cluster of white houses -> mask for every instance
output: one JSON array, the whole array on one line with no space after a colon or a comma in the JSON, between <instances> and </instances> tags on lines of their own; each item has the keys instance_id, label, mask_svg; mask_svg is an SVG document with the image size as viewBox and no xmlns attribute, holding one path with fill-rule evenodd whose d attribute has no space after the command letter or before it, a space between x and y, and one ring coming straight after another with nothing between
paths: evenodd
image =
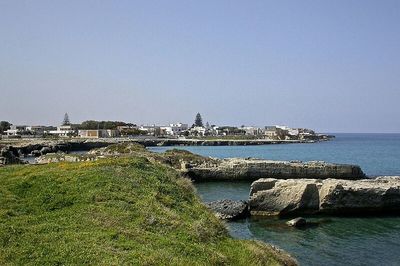
<instances>
[{"instance_id":1,"label":"cluster of white houses","mask_svg":"<svg viewBox=\"0 0 400 266\"><path fill-rule=\"evenodd\" d=\"M30 137L34 136L39 137L47 136L68 137L75 137L77 136L83 138L102 138L119 137L120 135L118 130L103 129L89 130L80 130L75 128L71 125L62 125L57 127L49 126L37 126L15 125L11 125L9 129L4 132L6 136L13 137L11 136L17 137L19 136Z\"/></svg>"},{"instance_id":2,"label":"cluster of white houses","mask_svg":"<svg viewBox=\"0 0 400 266\"><path fill-rule=\"evenodd\" d=\"M179 123L164 126L152 125L144 125L138 126L134 125L126 126L119 126L114 129L106 129L84 130L77 129L71 125L64 125L56 127L36 126L12 125L10 129L4 132L8 137L30 137L34 136L38 137L47 136L70 137L91 138L111 138L123 136L131 136L136 135L174 138L181 137L225 136L238 135L251 136L266 139L307 139L316 136L315 132L309 129L297 128L290 128L286 126L281 126L277 125L273 126L257 127L248 126L236 127L208 125L204 126L195 126L189 127L188 124Z\"/></svg>"}]
</instances>

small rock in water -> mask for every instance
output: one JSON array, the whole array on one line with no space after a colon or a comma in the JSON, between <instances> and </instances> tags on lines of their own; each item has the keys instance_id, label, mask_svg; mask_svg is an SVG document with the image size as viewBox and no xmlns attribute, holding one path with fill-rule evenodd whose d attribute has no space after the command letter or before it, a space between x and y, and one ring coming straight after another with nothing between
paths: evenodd
<instances>
[{"instance_id":1,"label":"small rock in water","mask_svg":"<svg viewBox=\"0 0 400 266\"><path fill-rule=\"evenodd\" d=\"M215 201L207 203L206 204L207 207L211 209L215 213L218 218L222 219L233 220L242 218L246 218L249 214L248 203L244 201L224 200L218 200L220 201Z\"/></svg>"},{"instance_id":2,"label":"small rock in water","mask_svg":"<svg viewBox=\"0 0 400 266\"><path fill-rule=\"evenodd\" d=\"M293 219L287 222L287 225L294 227L302 227L306 226L307 223L306 219L302 218L303 217L299 217L294 219Z\"/></svg>"}]
</instances>

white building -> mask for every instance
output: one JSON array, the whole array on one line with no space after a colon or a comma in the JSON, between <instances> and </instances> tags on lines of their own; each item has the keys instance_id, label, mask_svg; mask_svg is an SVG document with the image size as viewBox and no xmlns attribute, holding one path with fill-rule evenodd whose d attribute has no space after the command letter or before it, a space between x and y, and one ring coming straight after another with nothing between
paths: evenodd
<instances>
[{"instance_id":1,"label":"white building","mask_svg":"<svg viewBox=\"0 0 400 266\"><path fill-rule=\"evenodd\" d=\"M44 135L45 132L46 134L46 131L47 127L45 126L29 126L25 129L28 131L32 134L35 135Z\"/></svg>"},{"instance_id":2,"label":"white building","mask_svg":"<svg viewBox=\"0 0 400 266\"><path fill-rule=\"evenodd\" d=\"M11 136L21 135L27 132L27 130L28 126L24 125L12 125L11 124L10 129L6 130L5 133L6 135Z\"/></svg>"},{"instance_id":3,"label":"white building","mask_svg":"<svg viewBox=\"0 0 400 266\"><path fill-rule=\"evenodd\" d=\"M291 129L291 128L288 127L283 125L276 125L275 127L279 129L287 131Z\"/></svg>"},{"instance_id":4,"label":"white building","mask_svg":"<svg viewBox=\"0 0 400 266\"><path fill-rule=\"evenodd\" d=\"M175 124L170 124L169 127L171 131L172 135L176 135L175 136L182 134L185 131L187 131L189 127L188 124L181 123L177 123Z\"/></svg>"},{"instance_id":5,"label":"white building","mask_svg":"<svg viewBox=\"0 0 400 266\"><path fill-rule=\"evenodd\" d=\"M57 130L53 130L49 131L49 135L50 134L62 137L68 137L74 135L75 131L72 127L71 125L63 125L58 127L57 126Z\"/></svg>"},{"instance_id":6,"label":"white building","mask_svg":"<svg viewBox=\"0 0 400 266\"><path fill-rule=\"evenodd\" d=\"M166 126L146 125L141 125L138 129L142 131L148 132L148 135L155 135L153 134L160 135L177 136L184 132L185 131L189 129L188 124L178 123L174 124L170 124Z\"/></svg>"},{"instance_id":7,"label":"white building","mask_svg":"<svg viewBox=\"0 0 400 266\"><path fill-rule=\"evenodd\" d=\"M290 128L288 131L288 135L294 137L300 136L299 135L299 131L298 129L294 129Z\"/></svg>"},{"instance_id":8,"label":"white building","mask_svg":"<svg viewBox=\"0 0 400 266\"><path fill-rule=\"evenodd\" d=\"M147 132L147 135L155 135L160 131L160 127L155 125L141 125L139 128L140 131Z\"/></svg>"},{"instance_id":9,"label":"white building","mask_svg":"<svg viewBox=\"0 0 400 266\"><path fill-rule=\"evenodd\" d=\"M181 135L181 134L189 129L188 124L178 123L174 124L169 124L169 126L160 126L161 132L162 135L177 136Z\"/></svg>"},{"instance_id":10,"label":"white building","mask_svg":"<svg viewBox=\"0 0 400 266\"><path fill-rule=\"evenodd\" d=\"M119 134L118 130L112 130L101 129L97 130L78 130L78 136L82 138L107 138L118 137L119 135Z\"/></svg>"},{"instance_id":11,"label":"white building","mask_svg":"<svg viewBox=\"0 0 400 266\"><path fill-rule=\"evenodd\" d=\"M207 130L206 129L205 127L201 127L195 126L197 127L192 127L190 130L190 134L193 136L203 136L205 135Z\"/></svg>"},{"instance_id":12,"label":"white building","mask_svg":"<svg viewBox=\"0 0 400 266\"><path fill-rule=\"evenodd\" d=\"M207 128L209 135L214 136L218 136L220 133L219 126L213 125L208 129Z\"/></svg>"},{"instance_id":13,"label":"white building","mask_svg":"<svg viewBox=\"0 0 400 266\"><path fill-rule=\"evenodd\" d=\"M170 126L160 126L160 134L163 135L173 136L174 134L173 128Z\"/></svg>"},{"instance_id":14,"label":"white building","mask_svg":"<svg viewBox=\"0 0 400 266\"><path fill-rule=\"evenodd\" d=\"M277 127L275 126L266 126L264 132L265 137L268 138L273 139L277 137Z\"/></svg>"},{"instance_id":15,"label":"white building","mask_svg":"<svg viewBox=\"0 0 400 266\"><path fill-rule=\"evenodd\" d=\"M272 126L267 126L265 127L264 136L267 138L272 139L281 138L288 135L288 132L293 129L286 126L279 125L276 125Z\"/></svg>"},{"instance_id":16,"label":"white building","mask_svg":"<svg viewBox=\"0 0 400 266\"><path fill-rule=\"evenodd\" d=\"M241 130L244 130L246 135L251 135L256 136L262 134L263 130L261 128L250 126L246 126L248 127L241 127Z\"/></svg>"}]
</instances>

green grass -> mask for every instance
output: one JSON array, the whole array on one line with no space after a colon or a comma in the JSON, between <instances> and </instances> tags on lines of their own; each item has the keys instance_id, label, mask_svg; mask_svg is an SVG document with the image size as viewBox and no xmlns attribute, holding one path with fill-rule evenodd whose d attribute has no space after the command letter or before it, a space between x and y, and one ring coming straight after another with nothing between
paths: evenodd
<instances>
[{"instance_id":1,"label":"green grass","mask_svg":"<svg viewBox=\"0 0 400 266\"><path fill-rule=\"evenodd\" d=\"M143 145L136 143L130 142L126 142L128 143L123 143L113 144L108 146L104 148L108 153L111 153L115 152L121 154L130 154L136 152L145 152L147 151L145 147Z\"/></svg>"},{"instance_id":2,"label":"green grass","mask_svg":"<svg viewBox=\"0 0 400 266\"><path fill-rule=\"evenodd\" d=\"M181 163L184 162L194 164L202 164L208 162L214 162L215 160L211 158L195 154L185 150L175 149L170 149L172 150L168 150L161 154L163 160L158 160L177 169L181 168ZM150 153L150 155L154 155L154 153Z\"/></svg>"},{"instance_id":3,"label":"green grass","mask_svg":"<svg viewBox=\"0 0 400 266\"><path fill-rule=\"evenodd\" d=\"M203 206L194 191L191 183L177 174L174 170L157 163L151 163L146 158L133 157L129 158L100 159L94 162L66 163L54 163L46 165L27 165L0 167L0 265L133 265L276 265L284 263L291 263L291 259L266 245L252 241L235 240L229 237L224 225L208 210Z\"/></svg>"}]
</instances>

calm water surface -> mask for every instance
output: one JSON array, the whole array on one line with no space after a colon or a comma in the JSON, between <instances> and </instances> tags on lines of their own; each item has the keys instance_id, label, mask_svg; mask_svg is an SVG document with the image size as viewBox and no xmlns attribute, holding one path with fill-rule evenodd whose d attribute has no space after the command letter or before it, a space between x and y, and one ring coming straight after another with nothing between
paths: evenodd
<instances>
[{"instance_id":1,"label":"calm water surface","mask_svg":"<svg viewBox=\"0 0 400 266\"><path fill-rule=\"evenodd\" d=\"M286 227L285 220L266 218L251 218L241 221L228 223L231 234L235 237L246 239L259 239L276 245L290 252L303 265L400 265L400 217L314 217L306 217L310 221L315 222L315 226L302 230ZM330 162L357 164L361 166L365 173L372 176L381 175L400 175L400 134L334 134L338 137L334 141L309 144L297 144L250 146L186 147L179 147L202 155L220 158L237 157L250 157L280 160L322 160ZM195 184L198 192L204 201L223 199L248 200L250 182L211 182ZM172 147L157 147L150 150L162 152Z\"/></svg>"}]
</instances>

